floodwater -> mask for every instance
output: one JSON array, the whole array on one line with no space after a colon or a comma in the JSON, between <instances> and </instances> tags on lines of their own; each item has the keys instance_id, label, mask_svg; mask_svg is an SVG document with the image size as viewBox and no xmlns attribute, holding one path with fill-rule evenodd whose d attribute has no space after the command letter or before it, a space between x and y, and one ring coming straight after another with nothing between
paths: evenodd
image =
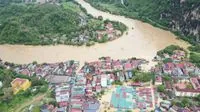
<instances>
[{"instance_id":1,"label":"floodwater","mask_svg":"<svg viewBox=\"0 0 200 112\"><path fill-rule=\"evenodd\" d=\"M152 26L146 23L141 22L137 20L126 18L122 16L114 15L104 12L98 10L90 6L89 4L82 0L75 0L79 3L88 11L88 13L94 16L101 16L105 19L108 19L121 22L125 24L129 28L127 32L120 38L113 41L101 44L97 44L93 46L89 47L83 46L80 47L63 45L49 46L38 46L16 45L0 45L0 58L5 61L13 62L19 64L23 64L30 63L34 61L41 63L46 62L51 63L69 60L73 59L78 61L82 64L87 61L92 61L96 60L100 57L105 56L109 56L115 59L122 59L134 57L143 58L151 62L146 66L149 68L155 64L151 61L156 54L157 51L162 49L169 45L173 44L175 45L179 45L185 48L189 46L188 44L180 40L177 40L175 35L168 31L163 30Z\"/></svg>"}]
</instances>

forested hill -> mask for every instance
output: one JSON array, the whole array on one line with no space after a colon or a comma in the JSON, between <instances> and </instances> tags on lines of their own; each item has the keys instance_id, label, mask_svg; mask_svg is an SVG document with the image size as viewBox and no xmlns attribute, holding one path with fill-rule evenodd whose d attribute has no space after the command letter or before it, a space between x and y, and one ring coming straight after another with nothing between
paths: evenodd
<instances>
[{"instance_id":1,"label":"forested hill","mask_svg":"<svg viewBox=\"0 0 200 112\"><path fill-rule=\"evenodd\" d=\"M200 0L86 0L89 2L94 6L103 10L106 10L116 14L122 14L126 16L139 19L150 23L156 26L162 27L164 28L168 28L174 32L179 35L182 35L183 39L187 40L193 43L200 43Z\"/></svg>"},{"instance_id":2,"label":"forested hill","mask_svg":"<svg viewBox=\"0 0 200 112\"><path fill-rule=\"evenodd\" d=\"M84 44L89 46L94 44L96 42L106 42L116 38L120 37L126 29L125 25L121 23L107 20L105 21L101 18L95 18L88 14L85 9L80 6L79 4L72 0L56 0L59 2L51 3L46 3L42 4L33 2L29 3L21 3L20 0L0 0L0 44L17 44L40 45L60 44L75 45L82 45ZM112 34L113 38L109 38L106 31L106 25L111 23L114 30ZM102 38L98 37L98 33L99 31L103 32L104 31L105 33ZM121 31L119 35L115 35L117 31Z\"/></svg>"},{"instance_id":3,"label":"forested hill","mask_svg":"<svg viewBox=\"0 0 200 112\"><path fill-rule=\"evenodd\" d=\"M67 10L59 6L50 4L38 5L33 5L13 4L15 5L11 5L5 6L0 8L0 37L1 43L19 43L32 44L47 43L51 40L48 39L49 36L57 36L55 35L59 33L62 34L69 33L72 31L78 30L79 21L79 15L69 10Z\"/></svg>"}]
</instances>

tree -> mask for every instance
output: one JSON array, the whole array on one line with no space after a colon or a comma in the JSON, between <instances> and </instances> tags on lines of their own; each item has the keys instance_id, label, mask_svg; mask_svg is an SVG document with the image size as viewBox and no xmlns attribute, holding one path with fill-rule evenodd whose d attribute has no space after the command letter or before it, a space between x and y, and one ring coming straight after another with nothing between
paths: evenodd
<instances>
[{"instance_id":1,"label":"tree","mask_svg":"<svg viewBox=\"0 0 200 112\"><path fill-rule=\"evenodd\" d=\"M98 16L98 19L102 21L103 19L103 17L102 16Z\"/></svg>"},{"instance_id":2,"label":"tree","mask_svg":"<svg viewBox=\"0 0 200 112\"><path fill-rule=\"evenodd\" d=\"M163 75L163 77L162 77L164 81L171 81L172 78L168 75Z\"/></svg>"},{"instance_id":3,"label":"tree","mask_svg":"<svg viewBox=\"0 0 200 112\"><path fill-rule=\"evenodd\" d=\"M134 76L132 80L136 82L146 82L150 81L154 78L154 74L150 72L137 72L135 76L135 78Z\"/></svg>"},{"instance_id":4,"label":"tree","mask_svg":"<svg viewBox=\"0 0 200 112\"><path fill-rule=\"evenodd\" d=\"M196 65L200 67L200 54L196 53L190 53L190 60L191 62L196 64Z\"/></svg>"},{"instance_id":5,"label":"tree","mask_svg":"<svg viewBox=\"0 0 200 112\"><path fill-rule=\"evenodd\" d=\"M167 58L163 60L163 63L167 63L172 62L174 61L170 58Z\"/></svg>"},{"instance_id":6,"label":"tree","mask_svg":"<svg viewBox=\"0 0 200 112\"><path fill-rule=\"evenodd\" d=\"M104 95L105 93L105 91L103 89L100 93L102 94L100 95Z\"/></svg>"},{"instance_id":7,"label":"tree","mask_svg":"<svg viewBox=\"0 0 200 112\"><path fill-rule=\"evenodd\" d=\"M165 86L164 85L160 85L157 87L157 91L160 92L165 92Z\"/></svg>"},{"instance_id":8,"label":"tree","mask_svg":"<svg viewBox=\"0 0 200 112\"><path fill-rule=\"evenodd\" d=\"M27 90L23 92L23 96L27 97L31 96L31 89L27 89Z\"/></svg>"},{"instance_id":9,"label":"tree","mask_svg":"<svg viewBox=\"0 0 200 112\"><path fill-rule=\"evenodd\" d=\"M2 99L3 99L3 101L8 103L9 102L11 101L13 97L13 93L12 88L4 88L3 91L4 91L4 95Z\"/></svg>"},{"instance_id":10,"label":"tree","mask_svg":"<svg viewBox=\"0 0 200 112\"><path fill-rule=\"evenodd\" d=\"M40 87L39 92L43 93L47 91L48 90L48 86L46 85L44 85Z\"/></svg>"},{"instance_id":11,"label":"tree","mask_svg":"<svg viewBox=\"0 0 200 112\"><path fill-rule=\"evenodd\" d=\"M183 98L181 102L184 107L189 107L191 105L189 99L187 98Z\"/></svg>"},{"instance_id":12,"label":"tree","mask_svg":"<svg viewBox=\"0 0 200 112\"><path fill-rule=\"evenodd\" d=\"M125 112L132 112L132 110L128 110Z\"/></svg>"},{"instance_id":13,"label":"tree","mask_svg":"<svg viewBox=\"0 0 200 112\"><path fill-rule=\"evenodd\" d=\"M196 96L195 99L199 102L200 102L200 94Z\"/></svg>"}]
</instances>

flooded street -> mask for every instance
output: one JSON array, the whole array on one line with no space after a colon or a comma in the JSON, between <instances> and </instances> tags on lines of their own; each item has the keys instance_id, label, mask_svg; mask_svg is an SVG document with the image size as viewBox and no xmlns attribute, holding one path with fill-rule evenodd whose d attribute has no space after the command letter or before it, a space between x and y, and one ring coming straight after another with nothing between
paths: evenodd
<instances>
[{"instance_id":1,"label":"flooded street","mask_svg":"<svg viewBox=\"0 0 200 112\"><path fill-rule=\"evenodd\" d=\"M104 12L97 10L82 0L75 0L79 3L88 11L88 13L94 16L102 16L104 19L108 19L121 22L125 24L128 28L128 35L125 34L120 38L113 41L102 44L95 44L94 46L90 47L83 46L79 47L62 45L50 46L36 46L14 45L0 45L0 58L6 61L12 62L20 64L30 63L31 62L36 61L40 63L46 62L50 63L64 61L73 59L79 61L80 61L82 65L85 61L90 61L95 60L103 56L109 56L115 59L121 59L135 57L139 58L143 58L149 61L155 56L157 51L162 49L171 44L179 45L185 48L189 45L184 42L176 39L176 36L169 32L152 26L148 24L135 20L123 17L123 16L114 15ZM149 67L153 65L153 62L150 62Z\"/></svg>"}]
</instances>

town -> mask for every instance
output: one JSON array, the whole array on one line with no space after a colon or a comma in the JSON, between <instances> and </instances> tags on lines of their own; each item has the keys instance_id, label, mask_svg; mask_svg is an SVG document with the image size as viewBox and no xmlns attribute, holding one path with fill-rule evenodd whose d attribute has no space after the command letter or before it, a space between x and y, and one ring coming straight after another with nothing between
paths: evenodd
<instances>
[{"instance_id":1,"label":"town","mask_svg":"<svg viewBox=\"0 0 200 112\"><path fill-rule=\"evenodd\" d=\"M179 50L173 50L172 53L162 52L157 55L154 59L159 64L152 68L149 73L143 72L141 66L148 63L147 60L134 58L126 59L113 59L110 57L100 57L97 61L87 62L81 67L78 61L70 60L65 62L55 63L47 63L39 64L35 62L29 64L19 65L1 61L0 65L8 69L11 69L15 72L29 77L36 76L38 80L43 79L48 82L49 89L53 95L54 103L44 103L38 106L41 112L84 112L129 111L138 111L143 112L155 110L159 112L164 111L170 111L175 112L180 110L184 110L187 112L193 111L195 112L199 110L198 104L199 102L194 99L190 100L186 97L196 98L200 93L200 68L199 68L187 60L187 53L183 50L177 49ZM26 91L31 85L31 80L20 78L16 78L11 83L14 94L19 94L18 91ZM36 105L33 104L27 107L30 112ZM181 100L187 100L186 104ZM184 105L191 105L190 108ZM191 102L196 102L192 106Z\"/></svg>"}]
</instances>

